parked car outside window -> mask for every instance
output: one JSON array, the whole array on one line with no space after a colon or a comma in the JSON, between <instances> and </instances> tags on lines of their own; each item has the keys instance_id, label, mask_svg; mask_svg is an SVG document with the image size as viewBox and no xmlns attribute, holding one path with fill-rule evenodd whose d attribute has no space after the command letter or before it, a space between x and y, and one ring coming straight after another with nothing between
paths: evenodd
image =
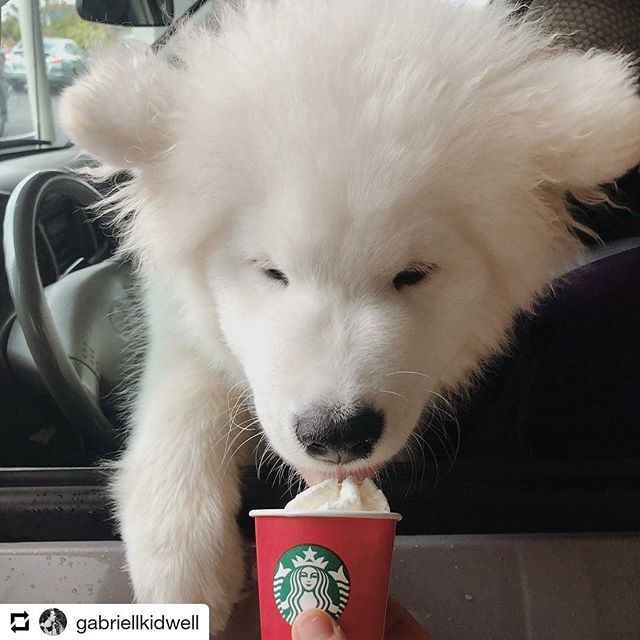
<instances>
[{"instance_id":1,"label":"parked car outside window","mask_svg":"<svg viewBox=\"0 0 640 640\"><path fill-rule=\"evenodd\" d=\"M58 102L60 92L84 71L94 48L114 45L125 39L136 39L151 45L164 31L164 27L144 27L135 29L128 26L116 26L83 21L76 12L75 3L64 0L41 1L35 10L28 0L9 0L1 4L1 45L4 58L0 62L0 149L9 152L17 146L26 151L30 140L42 140L48 148L67 145L68 140L58 123ZM37 75L29 68L32 51L42 56L43 76ZM33 148L45 148L41 142Z\"/></svg>"}]
</instances>

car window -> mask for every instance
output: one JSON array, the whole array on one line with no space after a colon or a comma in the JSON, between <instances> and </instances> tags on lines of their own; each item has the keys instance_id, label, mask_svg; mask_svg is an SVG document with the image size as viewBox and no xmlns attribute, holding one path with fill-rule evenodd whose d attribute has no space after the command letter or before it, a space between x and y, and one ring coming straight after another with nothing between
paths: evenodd
<instances>
[{"instance_id":1,"label":"car window","mask_svg":"<svg viewBox=\"0 0 640 640\"><path fill-rule=\"evenodd\" d=\"M113 45L125 39L140 40L150 45L162 35L166 27L135 27L105 25L82 20L77 13L74 2L67 0L40 0L39 4L27 0L8 0L1 8L1 30L0 53L4 55L4 63L0 68L0 152L33 139L44 140L54 146L63 146L69 140L59 125L58 111L59 93L85 70L86 62L95 48ZM191 1L176 1L176 16L187 9ZM44 58L44 73L36 73L37 53Z\"/></svg>"},{"instance_id":2,"label":"car window","mask_svg":"<svg viewBox=\"0 0 640 640\"><path fill-rule=\"evenodd\" d=\"M45 54L49 54L50 55L55 49L57 45L57 43L53 41L45 39L43 43L43 46Z\"/></svg>"}]
</instances>

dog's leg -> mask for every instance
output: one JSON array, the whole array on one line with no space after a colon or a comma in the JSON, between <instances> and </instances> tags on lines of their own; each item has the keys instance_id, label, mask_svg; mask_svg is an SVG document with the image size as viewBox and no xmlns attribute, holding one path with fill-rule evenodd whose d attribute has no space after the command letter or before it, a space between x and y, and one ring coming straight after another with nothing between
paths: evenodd
<instances>
[{"instance_id":1,"label":"dog's leg","mask_svg":"<svg viewBox=\"0 0 640 640\"><path fill-rule=\"evenodd\" d=\"M112 487L134 593L137 602L160 603L206 603L210 606L211 632L222 629L242 588L243 574L242 543L235 517L241 503L237 464L224 458L227 443L229 386L222 377L198 362L198 356L184 348L174 350L162 344L161 354L151 352L142 383L138 408L133 417L133 429L129 444L119 464Z\"/></svg>"}]
</instances>

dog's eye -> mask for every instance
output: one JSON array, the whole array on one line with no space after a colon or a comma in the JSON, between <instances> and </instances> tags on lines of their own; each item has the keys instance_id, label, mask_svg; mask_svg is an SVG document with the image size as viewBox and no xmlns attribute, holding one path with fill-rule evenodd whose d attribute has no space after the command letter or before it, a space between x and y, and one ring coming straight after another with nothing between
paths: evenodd
<instances>
[{"instance_id":1,"label":"dog's eye","mask_svg":"<svg viewBox=\"0 0 640 640\"><path fill-rule=\"evenodd\" d=\"M400 272L393 278L393 285L396 290L402 289L403 287L415 285L422 281L435 269L434 265L421 264L407 269Z\"/></svg>"},{"instance_id":2,"label":"dog's eye","mask_svg":"<svg viewBox=\"0 0 640 640\"><path fill-rule=\"evenodd\" d=\"M285 286L289 285L289 281L286 275L281 271L277 269L273 268L267 268L262 270L265 275L269 278L276 281L281 282Z\"/></svg>"}]
</instances>

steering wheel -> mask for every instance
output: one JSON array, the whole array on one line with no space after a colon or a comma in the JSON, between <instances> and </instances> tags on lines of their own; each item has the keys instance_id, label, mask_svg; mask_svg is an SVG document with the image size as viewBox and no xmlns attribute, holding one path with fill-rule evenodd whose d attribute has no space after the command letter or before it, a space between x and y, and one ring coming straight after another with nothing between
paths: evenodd
<instances>
[{"instance_id":1,"label":"steering wheel","mask_svg":"<svg viewBox=\"0 0 640 640\"><path fill-rule=\"evenodd\" d=\"M119 432L101 409L101 400L113 393L122 375L121 366L125 345L125 323L122 318L132 280L130 266L125 262L98 255L76 262L88 265L78 270L70 269L45 288L42 283L38 262L36 235L40 212L45 196L52 193L67 196L84 208L94 204L102 197L97 190L76 176L60 171L49 170L34 173L22 180L12 193L6 208L4 223L4 248L6 271L17 318L11 329L7 345L7 355L12 370L30 383L46 388L72 426L83 436L89 448L100 453L113 452L120 444Z\"/></svg>"}]
</instances>

